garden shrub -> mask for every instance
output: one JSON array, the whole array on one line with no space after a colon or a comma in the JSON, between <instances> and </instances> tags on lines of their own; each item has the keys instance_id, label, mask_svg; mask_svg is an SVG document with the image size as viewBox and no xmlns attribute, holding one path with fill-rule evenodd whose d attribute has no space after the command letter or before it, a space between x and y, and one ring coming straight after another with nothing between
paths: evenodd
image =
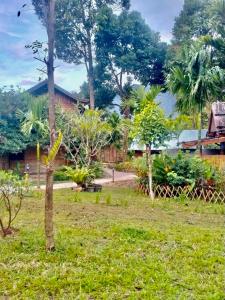
<instances>
[{"instance_id":1,"label":"garden shrub","mask_svg":"<svg viewBox=\"0 0 225 300\"><path fill-rule=\"evenodd\" d=\"M66 167L64 166L54 172L54 181L69 181L70 179L68 175L66 173Z\"/></svg>"},{"instance_id":2,"label":"garden shrub","mask_svg":"<svg viewBox=\"0 0 225 300\"><path fill-rule=\"evenodd\" d=\"M115 170L121 172L132 172L134 170L133 163L130 161L125 161L127 162L122 162L115 164Z\"/></svg>"},{"instance_id":3,"label":"garden shrub","mask_svg":"<svg viewBox=\"0 0 225 300\"><path fill-rule=\"evenodd\" d=\"M153 180L154 184L160 185L179 186L185 186L189 185L196 186L206 186L219 187L223 186L223 174L217 168L213 166L208 162L204 160L197 156L192 155L179 152L177 155L171 156L165 153L160 154L153 157ZM133 164L135 168L137 176L139 177L139 183L143 185L148 185L148 177L147 170L146 157L142 157L135 160Z\"/></svg>"},{"instance_id":4,"label":"garden shrub","mask_svg":"<svg viewBox=\"0 0 225 300\"><path fill-rule=\"evenodd\" d=\"M97 161L93 161L90 166L90 170L91 170L95 178L103 178L104 173L103 164L101 162Z\"/></svg>"}]
</instances>

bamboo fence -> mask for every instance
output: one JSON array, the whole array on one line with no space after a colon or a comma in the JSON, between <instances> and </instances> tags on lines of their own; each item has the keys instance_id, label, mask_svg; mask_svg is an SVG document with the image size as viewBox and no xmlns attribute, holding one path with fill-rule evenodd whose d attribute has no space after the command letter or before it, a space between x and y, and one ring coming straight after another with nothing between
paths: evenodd
<instances>
[{"instance_id":1,"label":"bamboo fence","mask_svg":"<svg viewBox=\"0 0 225 300\"><path fill-rule=\"evenodd\" d=\"M203 200L207 202L214 203L225 203L225 192L211 188L206 188L202 187L202 188L197 187L191 189L191 188L187 186L183 187L179 186L178 187L170 186L165 186L158 185L154 186L154 191L155 197L160 199L175 198L180 198L188 200ZM147 186L141 185L138 186L138 191L143 193L147 195L149 194L149 189L145 187Z\"/></svg>"}]
</instances>

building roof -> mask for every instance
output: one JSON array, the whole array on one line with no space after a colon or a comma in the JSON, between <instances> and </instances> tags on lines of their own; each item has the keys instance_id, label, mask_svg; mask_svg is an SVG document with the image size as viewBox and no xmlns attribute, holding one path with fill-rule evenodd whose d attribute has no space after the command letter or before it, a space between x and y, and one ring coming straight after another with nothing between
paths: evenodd
<instances>
[{"instance_id":1,"label":"building roof","mask_svg":"<svg viewBox=\"0 0 225 300\"><path fill-rule=\"evenodd\" d=\"M211 113L209 121L208 136L218 136L222 134L224 135L225 133L225 102L214 102L212 105Z\"/></svg>"},{"instance_id":2,"label":"building roof","mask_svg":"<svg viewBox=\"0 0 225 300\"><path fill-rule=\"evenodd\" d=\"M47 79L41 82L40 82L31 88L26 91L28 92L34 96L40 96L47 93L48 91L48 84ZM88 100L80 99L76 96L66 90L62 88L56 84L55 85L55 92L59 92L58 93L67 97L72 101L76 103L80 103L79 102L84 104L88 104Z\"/></svg>"},{"instance_id":3,"label":"building roof","mask_svg":"<svg viewBox=\"0 0 225 300\"><path fill-rule=\"evenodd\" d=\"M167 150L175 150L182 149L182 143L191 141L199 139L198 138L198 130L183 130L180 135L179 138L179 143L177 138L172 138L164 144L167 144L164 146L157 147L153 146L152 149L153 150L160 150L158 151ZM145 149L145 145L138 145L140 144L133 142L129 150L142 151L146 150ZM202 138L205 138L207 133L207 130L202 130ZM192 147L189 148L196 149L196 146L194 146Z\"/></svg>"}]
</instances>

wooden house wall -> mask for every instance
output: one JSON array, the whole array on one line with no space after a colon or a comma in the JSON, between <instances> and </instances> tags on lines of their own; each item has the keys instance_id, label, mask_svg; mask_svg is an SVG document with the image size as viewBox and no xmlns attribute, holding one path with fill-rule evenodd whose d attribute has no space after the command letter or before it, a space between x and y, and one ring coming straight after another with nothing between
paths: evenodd
<instances>
[{"instance_id":1,"label":"wooden house wall","mask_svg":"<svg viewBox=\"0 0 225 300\"><path fill-rule=\"evenodd\" d=\"M68 111L69 110L73 110L76 106L77 105L73 102L72 102L70 98L65 95L64 95L57 93L55 95L55 103L61 106L63 109Z\"/></svg>"},{"instance_id":2,"label":"wooden house wall","mask_svg":"<svg viewBox=\"0 0 225 300\"><path fill-rule=\"evenodd\" d=\"M21 173L25 172L26 164L29 164L29 173L32 175L37 174L37 167L36 152L36 148L29 148L24 152L24 156L23 159L19 160L9 160L9 163L8 168L13 170L19 168L21 172ZM60 149L56 157L54 164L55 167L58 168L66 164L67 164L67 162L65 158L65 154L63 150L64 149ZM42 164L41 166L41 174L45 174L46 173L46 169ZM41 156L43 155L47 155L47 150L41 150Z\"/></svg>"},{"instance_id":3,"label":"wooden house wall","mask_svg":"<svg viewBox=\"0 0 225 300\"><path fill-rule=\"evenodd\" d=\"M0 169L5 170L9 169L9 160L8 156L2 156L4 157L0 157Z\"/></svg>"},{"instance_id":4,"label":"wooden house wall","mask_svg":"<svg viewBox=\"0 0 225 300\"><path fill-rule=\"evenodd\" d=\"M119 150L113 146L109 146L102 149L102 150L98 158L100 160L104 163L115 163L123 161L123 152L120 150Z\"/></svg>"},{"instance_id":5,"label":"wooden house wall","mask_svg":"<svg viewBox=\"0 0 225 300\"><path fill-rule=\"evenodd\" d=\"M206 160L212 165L217 167L221 170L225 170L225 155L216 154L215 156L215 154L209 155L211 154L206 155L204 153L202 158Z\"/></svg>"}]
</instances>

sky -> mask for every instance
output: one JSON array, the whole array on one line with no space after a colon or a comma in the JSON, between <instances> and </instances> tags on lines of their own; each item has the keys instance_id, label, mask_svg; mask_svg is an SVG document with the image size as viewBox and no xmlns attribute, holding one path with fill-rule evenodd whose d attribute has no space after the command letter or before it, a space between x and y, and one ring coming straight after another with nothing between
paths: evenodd
<instances>
[{"instance_id":1,"label":"sky","mask_svg":"<svg viewBox=\"0 0 225 300\"><path fill-rule=\"evenodd\" d=\"M21 17L17 19L17 11L21 8L24 3L30 3L31 0L0 0L0 87L13 85L27 89L39 82L38 81L40 76L44 79L45 75L41 74L37 69L42 67L41 63L34 60L31 50L24 47L29 44L36 40L47 41L45 30L36 16L31 5L23 11ZM184 0L131 0L131 9L139 11L152 29L160 33L163 41L169 42L172 36L171 32L173 27L174 19L179 13L182 7ZM61 61L56 62L55 80L57 84L70 91L78 91L80 86L86 78L86 73L83 65L77 66L70 64L66 64Z\"/></svg>"}]
</instances>

